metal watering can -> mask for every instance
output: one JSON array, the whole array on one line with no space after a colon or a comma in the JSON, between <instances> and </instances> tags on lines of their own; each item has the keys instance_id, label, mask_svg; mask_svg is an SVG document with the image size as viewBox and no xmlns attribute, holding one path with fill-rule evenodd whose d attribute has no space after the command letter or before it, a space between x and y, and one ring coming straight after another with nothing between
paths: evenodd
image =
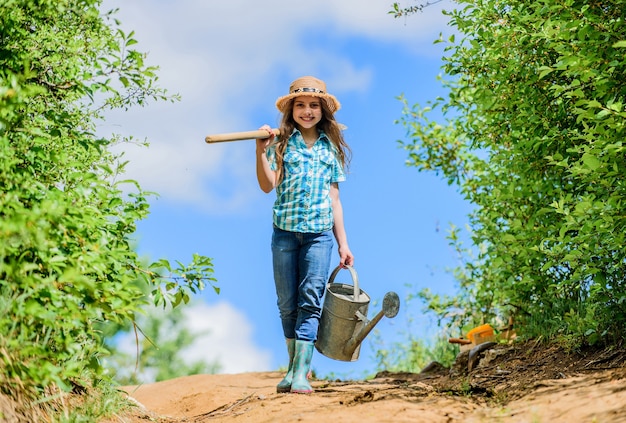
<instances>
[{"instance_id":1,"label":"metal watering can","mask_svg":"<svg viewBox=\"0 0 626 423\"><path fill-rule=\"evenodd\" d=\"M342 267L338 266L332 273L327 284L324 303L322 311L317 341L315 345L317 350L324 355L330 358L343 361L356 361L359 355L361 343L383 316L393 319L398 313L400 304L398 295L394 292L389 292L384 296L382 310L369 322L366 317L370 298L364 291L359 288L357 273L353 267L349 266L344 267L351 273L353 285L334 283L334 279Z\"/></svg>"}]
</instances>

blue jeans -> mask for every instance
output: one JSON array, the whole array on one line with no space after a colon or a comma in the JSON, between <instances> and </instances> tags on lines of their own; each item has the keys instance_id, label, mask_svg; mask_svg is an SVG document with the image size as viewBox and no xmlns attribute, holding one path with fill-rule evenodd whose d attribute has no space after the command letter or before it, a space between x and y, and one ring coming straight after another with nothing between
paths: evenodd
<instances>
[{"instance_id":1,"label":"blue jeans","mask_svg":"<svg viewBox=\"0 0 626 423\"><path fill-rule=\"evenodd\" d=\"M334 244L332 230L321 233L302 233L285 231L275 227L272 238L272 246L274 277L277 296L277 302L285 338L316 342L322 307L322 300L325 290L329 271L331 255Z\"/></svg>"}]
</instances>

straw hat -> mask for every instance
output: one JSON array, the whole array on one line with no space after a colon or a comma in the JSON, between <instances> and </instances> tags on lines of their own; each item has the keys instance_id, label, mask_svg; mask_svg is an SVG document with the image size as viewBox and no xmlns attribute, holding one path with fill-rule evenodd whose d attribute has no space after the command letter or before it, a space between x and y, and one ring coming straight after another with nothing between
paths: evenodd
<instances>
[{"instance_id":1,"label":"straw hat","mask_svg":"<svg viewBox=\"0 0 626 423\"><path fill-rule=\"evenodd\" d=\"M321 80L311 76L304 76L293 81L289 89L289 94L281 97L276 102L276 106L281 112L285 112L288 104L291 99L300 96L311 96L321 98L325 100L331 112L334 113L339 110L341 106L338 100L332 95L327 93L326 84Z\"/></svg>"}]
</instances>

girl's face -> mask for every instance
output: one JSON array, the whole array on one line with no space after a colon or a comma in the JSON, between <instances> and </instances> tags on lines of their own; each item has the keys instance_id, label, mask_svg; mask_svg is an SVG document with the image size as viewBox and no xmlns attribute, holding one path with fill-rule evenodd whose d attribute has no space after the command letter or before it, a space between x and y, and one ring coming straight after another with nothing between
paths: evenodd
<instances>
[{"instance_id":1,"label":"girl's face","mask_svg":"<svg viewBox=\"0 0 626 423\"><path fill-rule=\"evenodd\" d=\"M304 129L310 129L315 127L322 119L322 107L321 102L322 100L316 97L308 96L299 96L294 99L293 110L292 116L297 125Z\"/></svg>"}]
</instances>

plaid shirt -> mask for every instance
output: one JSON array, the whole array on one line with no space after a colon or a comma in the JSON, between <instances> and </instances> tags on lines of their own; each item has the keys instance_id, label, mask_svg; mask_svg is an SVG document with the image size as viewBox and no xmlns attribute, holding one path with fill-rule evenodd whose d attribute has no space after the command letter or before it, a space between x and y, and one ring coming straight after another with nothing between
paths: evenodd
<instances>
[{"instance_id":1,"label":"plaid shirt","mask_svg":"<svg viewBox=\"0 0 626 423\"><path fill-rule=\"evenodd\" d=\"M275 225L282 230L305 233L319 233L332 229L334 224L330 194L331 183L340 182L346 179L344 171L335 153L335 148L327 137L322 131L312 149L308 149L300 132L296 128L289 139L283 158L284 177L282 181L276 188L277 197L273 207L273 220ZM270 146L267 151L267 156L272 170L276 171L275 148Z\"/></svg>"}]
</instances>

